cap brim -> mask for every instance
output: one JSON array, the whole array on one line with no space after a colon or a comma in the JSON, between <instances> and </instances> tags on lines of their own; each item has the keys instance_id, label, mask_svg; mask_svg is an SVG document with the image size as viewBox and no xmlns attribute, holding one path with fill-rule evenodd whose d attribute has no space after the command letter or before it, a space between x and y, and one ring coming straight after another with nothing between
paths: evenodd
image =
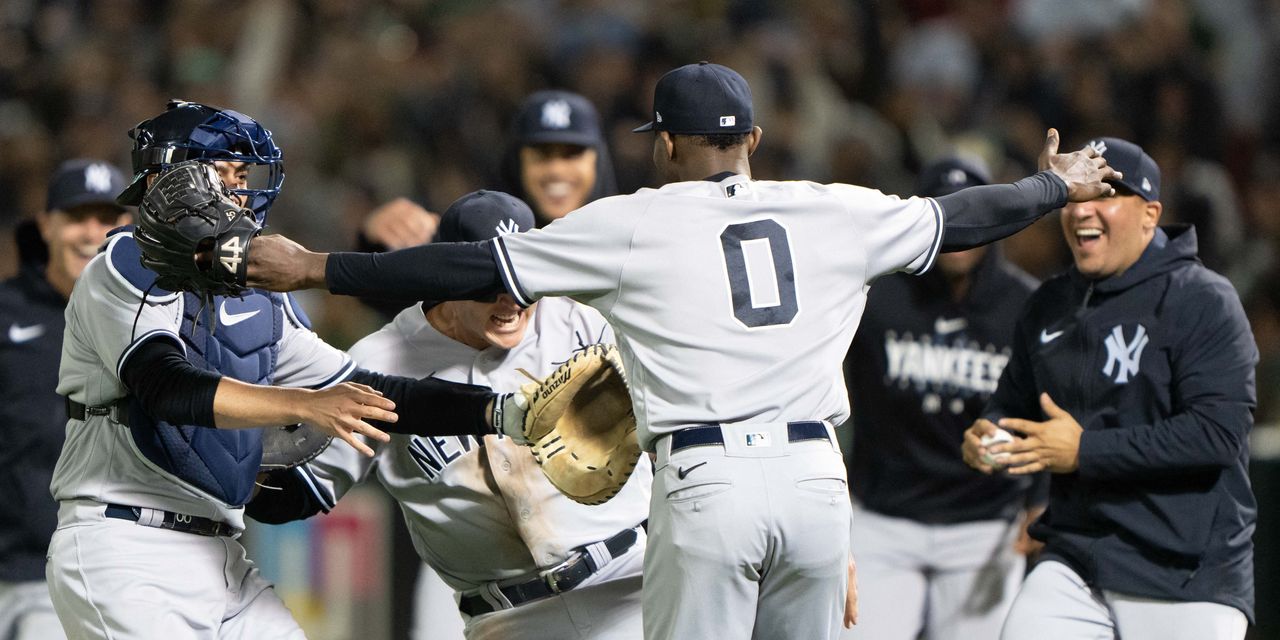
<instances>
[{"instance_id":1,"label":"cap brim","mask_svg":"<svg viewBox=\"0 0 1280 640\"><path fill-rule=\"evenodd\" d=\"M634 133L639 133L646 132L654 130L654 123L655 122L651 121L634 129L631 131Z\"/></svg>"}]
</instances>

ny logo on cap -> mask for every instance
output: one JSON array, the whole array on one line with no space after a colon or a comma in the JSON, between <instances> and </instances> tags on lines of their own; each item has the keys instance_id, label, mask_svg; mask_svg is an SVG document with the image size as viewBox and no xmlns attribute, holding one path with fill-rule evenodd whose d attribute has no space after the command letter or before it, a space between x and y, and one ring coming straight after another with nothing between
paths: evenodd
<instances>
[{"instance_id":1,"label":"ny logo on cap","mask_svg":"<svg viewBox=\"0 0 1280 640\"><path fill-rule=\"evenodd\" d=\"M572 110L569 104L563 100L553 100L544 104L542 108L541 119L541 124L545 127L551 129L564 129L569 127L571 123L571 116Z\"/></svg>"},{"instance_id":2,"label":"ny logo on cap","mask_svg":"<svg viewBox=\"0 0 1280 640\"><path fill-rule=\"evenodd\" d=\"M1142 353L1149 341L1149 337L1144 326L1139 324L1132 341L1126 343L1121 325L1115 326L1110 335L1104 340L1107 351L1108 359L1102 372L1109 377L1116 372L1115 384L1126 384L1131 376L1138 373Z\"/></svg>"},{"instance_id":3,"label":"ny logo on cap","mask_svg":"<svg viewBox=\"0 0 1280 640\"><path fill-rule=\"evenodd\" d=\"M512 219L508 218L508 219L499 223L495 228L495 230L499 236L508 234L517 233L519 230L517 223Z\"/></svg>"},{"instance_id":4,"label":"ny logo on cap","mask_svg":"<svg viewBox=\"0 0 1280 640\"><path fill-rule=\"evenodd\" d=\"M736 122L736 116L730 115L726 116L722 116L718 119L721 127L726 127L735 126Z\"/></svg>"},{"instance_id":5,"label":"ny logo on cap","mask_svg":"<svg viewBox=\"0 0 1280 640\"><path fill-rule=\"evenodd\" d=\"M1088 143L1087 147L1091 148L1101 155L1106 153L1107 149L1107 146L1104 140L1098 139L1100 140L1094 140Z\"/></svg>"},{"instance_id":6,"label":"ny logo on cap","mask_svg":"<svg viewBox=\"0 0 1280 640\"><path fill-rule=\"evenodd\" d=\"M86 167L84 172L85 186L84 188L88 191L103 193L111 191L111 172L110 168L102 164L91 164Z\"/></svg>"}]
</instances>

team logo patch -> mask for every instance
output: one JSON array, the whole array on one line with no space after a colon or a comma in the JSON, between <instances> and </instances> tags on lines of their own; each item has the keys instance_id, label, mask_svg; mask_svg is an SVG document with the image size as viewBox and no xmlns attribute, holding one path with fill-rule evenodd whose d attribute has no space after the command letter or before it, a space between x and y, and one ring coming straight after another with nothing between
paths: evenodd
<instances>
[{"instance_id":1,"label":"team logo patch","mask_svg":"<svg viewBox=\"0 0 1280 640\"><path fill-rule=\"evenodd\" d=\"M541 115L541 125L549 129L564 129L569 127L571 123L571 116L572 110L568 102L561 100L553 100L543 104Z\"/></svg>"},{"instance_id":2,"label":"team logo patch","mask_svg":"<svg viewBox=\"0 0 1280 640\"><path fill-rule=\"evenodd\" d=\"M1122 326L1118 325L1113 328L1110 334L1105 340L1108 359L1102 371L1108 377L1115 375L1114 383L1119 384L1125 384L1129 381L1130 377L1138 374L1143 351L1150 340L1145 327L1139 324L1131 341L1126 342Z\"/></svg>"},{"instance_id":3,"label":"team logo patch","mask_svg":"<svg viewBox=\"0 0 1280 640\"><path fill-rule=\"evenodd\" d=\"M745 436L746 446L751 447L771 447L772 445L770 434L766 432L746 433Z\"/></svg>"},{"instance_id":4,"label":"team logo patch","mask_svg":"<svg viewBox=\"0 0 1280 640\"><path fill-rule=\"evenodd\" d=\"M104 193L111 190L111 171L105 164L91 164L84 169L85 189L96 193Z\"/></svg>"},{"instance_id":5,"label":"team logo patch","mask_svg":"<svg viewBox=\"0 0 1280 640\"><path fill-rule=\"evenodd\" d=\"M1098 139L1089 142L1087 146L1095 151L1100 155L1104 154L1107 150L1107 146L1104 140Z\"/></svg>"},{"instance_id":6,"label":"team logo patch","mask_svg":"<svg viewBox=\"0 0 1280 640\"><path fill-rule=\"evenodd\" d=\"M726 116L720 116L719 121L721 127L728 127L735 126L736 122L736 116L730 115Z\"/></svg>"},{"instance_id":7,"label":"team logo patch","mask_svg":"<svg viewBox=\"0 0 1280 640\"><path fill-rule=\"evenodd\" d=\"M500 236L519 232L518 224L512 219L508 218L507 220L499 223L495 228L495 230Z\"/></svg>"},{"instance_id":8,"label":"team logo patch","mask_svg":"<svg viewBox=\"0 0 1280 640\"><path fill-rule=\"evenodd\" d=\"M1152 185L1147 177L1143 177L1142 181L1141 186L1144 191L1149 192L1152 190Z\"/></svg>"}]
</instances>

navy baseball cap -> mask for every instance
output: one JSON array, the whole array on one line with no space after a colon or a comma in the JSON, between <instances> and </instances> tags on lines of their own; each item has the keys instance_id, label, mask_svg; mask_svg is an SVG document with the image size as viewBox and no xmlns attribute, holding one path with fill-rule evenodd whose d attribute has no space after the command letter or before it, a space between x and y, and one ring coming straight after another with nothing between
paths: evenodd
<instances>
[{"instance_id":1,"label":"navy baseball cap","mask_svg":"<svg viewBox=\"0 0 1280 640\"><path fill-rule=\"evenodd\" d=\"M938 160L924 168L919 178L916 195L928 197L940 197L973 186L990 184L991 180L989 172L984 165L979 162L957 157L949 157Z\"/></svg>"},{"instance_id":2,"label":"navy baseball cap","mask_svg":"<svg viewBox=\"0 0 1280 640\"><path fill-rule=\"evenodd\" d=\"M724 66L703 61L698 63L682 66L663 75L656 85L653 104L654 114L652 121L633 130L634 132L665 131L675 134L702 135L749 133L753 127L753 108L751 91L745 79L735 71Z\"/></svg>"},{"instance_id":3,"label":"navy baseball cap","mask_svg":"<svg viewBox=\"0 0 1280 640\"><path fill-rule=\"evenodd\" d=\"M65 211L81 205L108 205L124 212L125 208L116 202L116 194L123 190L127 184L122 172L112 164L98 160L82 158L66 161L55 170L48 185L46 211L60 210Z\"/></svg>"},{"instance_id":4,"label":"navy baseball cap","mask_svg":"<svg viewBox=\"0 0 1280 640\"><path fill-rule=\"evenodd\" d=\"M521 105L514 122L514 137L521 146L540 144L568 144L589 147L598 147L603 139L598 112L585 97L568 91L549 90L537 92L527 97Z\"/></svg>"},{"instance_id":5,"label":"navy baseball cap","mask_svg":"<svg viewBox=\"0 0 1280 640\"><path fill-rule=\"evenodd\" d=\"M1100 153L1107 161L1108 165L1121 173L1124 177L1116 182L1147 201L1155 201L1159 199L1160 181L1160 171L1154 159L1136 144L1121 139L1110 137L1100 137L1090 141L1087 145Z\"/></svg>"},{"instance_id":6,"label":"navy baseball cap","mask_svg":"<svg viewBox=\"0 0 1280 640\"><path fill-rule=\"evenodd\" d=\"M472 242L489 240L501 235L524 232L535 226L534 214L525 202L508 194L497 191L479 190L463 196L452 203L443 214L436 236L436 242Z\"/></svg>"}]
</instances>

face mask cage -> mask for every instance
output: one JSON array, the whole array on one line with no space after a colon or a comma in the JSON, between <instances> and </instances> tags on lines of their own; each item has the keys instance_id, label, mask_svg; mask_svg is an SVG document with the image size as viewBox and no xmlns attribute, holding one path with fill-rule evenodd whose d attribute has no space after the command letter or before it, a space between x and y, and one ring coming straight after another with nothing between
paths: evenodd
<instances>
[{"instance_id":1,"label":"face mask cage","mask_svg":"<svg viewBox=\"0 0 1280 640\"><path fill-rule=\"evenodd\" d=\"M231 110L219 110L192 130L186 140L154 142L153 133L143 125L133 132L138 147L133 153L135 167L146 173L153 173L173 164L191 159L216 160L245 163L249 170L248 183L245 188L230 189L231 194L245 197L247 207L253 210L260 224L264 224L267 212L280 192L284 177L284 169L281 150L274 144L271 132L249 117Z\"/></svg>"}]
</instances>

